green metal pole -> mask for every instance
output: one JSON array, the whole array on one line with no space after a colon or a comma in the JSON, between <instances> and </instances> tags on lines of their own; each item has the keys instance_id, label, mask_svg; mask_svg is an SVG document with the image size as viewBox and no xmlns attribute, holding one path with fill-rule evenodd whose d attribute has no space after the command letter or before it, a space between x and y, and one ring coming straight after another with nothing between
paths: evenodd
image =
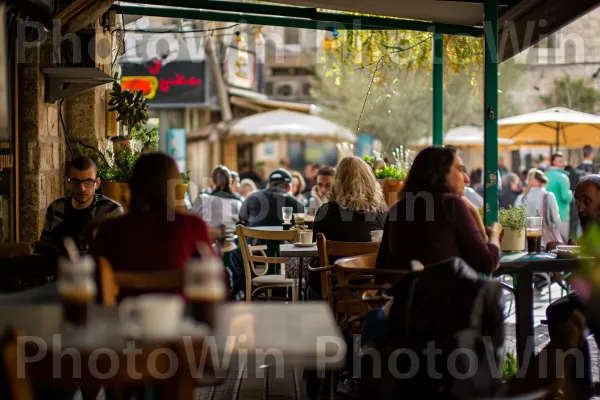
<instances>
[{"instance_id":1,"label":"green metal pole","mask_svg":"<svg viewBox=\"0 0 600 400\"><path fill-rule=\"evenodd\" d=\"M484 144L485 200L484 221L486 225L498 221L498 97L498 7L497 0L484 0L484 40L485 62L484 85L484 129L485 135Z\"/></svg>"},{"instance_id":2,"label":"green metal pole","mask_svg":"<svg viewBox=\"0 0 600 400\"><path fill-rule=\"evenodd\" d=\"M433 137L432 141L433 145L443 145L443 62L443 54L444 50L443 45L443 34L436 32L433 36L433 119Z\"/></svg>"},{"instance_id":3,"label":"green metal pole","mask_svg":"<svg viewBox=\"0 0 600 400\"><path fill-rule=\"evenodd\" d=\"M133 5L139 1L133 0L128 2L114 5L110 8L120 14L131 15L138 15L207 20L244 23L275 26L294 27L308 29L330 30L334 28L338 30L408 30L428 32L432 31L454 35L482 37L482 29L477 27L435 23L421 21L391 18L371 17L340 13L322 12L310 8L217 1L204 2L195 0L156 0L140 1L142 3L153 4L157 6L149 6ZM208 9L217 11L206 11Z\"/></svg>"}]
</instances>

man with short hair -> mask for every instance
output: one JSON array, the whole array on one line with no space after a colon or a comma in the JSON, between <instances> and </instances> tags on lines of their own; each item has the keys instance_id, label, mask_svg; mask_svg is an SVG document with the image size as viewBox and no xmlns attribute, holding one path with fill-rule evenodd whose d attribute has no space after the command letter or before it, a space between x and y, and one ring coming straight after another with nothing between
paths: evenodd
<instances>
[{"instance_id":1,"label":"man with short hair","mask_svg":"<svg viewBox=\"0 0 600 400\"><path fill-rule=\"evenodd\" d=\"M595 156L591 145L585 145L583 148L583 160L581 164L576 168L588 174L594 174L597 172L593 161Z\"/></svg>"},{"instance_id":2,"label":"man with short hair","mask_svg":"<svg viewBox=\"0 0 600 400\"><path fill-rule=\"evenodd\" d=\"M498 192L499 207L507 209L511 206L514 206L516 200L519 195L522 191L521 181L519 177L514 173L511 172L506 174L502 178L502 187L499 193Z\"/></svg>"},{"instance_id":3,"label":"man with short hair","mask_svg":"<svg viewBox=\"0 0 600 400\"><path fill-rule=\"evenodd\" d=\"M279 168L272 172L269 176L268 188L252 193L244 202L240 211L240 222L245 225L250 227L267 226L279 226L283 224L282 207L292 207L295 213L304 213L304 205L290 194L292 178L291 174L287 170Z\"/></svg>"},{"instance_id":4,"label":"man with short hair","mask_svg":"<svg viewBox=\"0 0 600 400\"><path fill-rule=\"evenodd\" d=\"M311 196L309 202L309 207L317 209L323 204L327 202L327 196L330 190L333 183L333 179L335 174L335 168L327 166L320 169L317 174L316 179L316 185L312 188L311 192Z\"/></svg>"},{"instance_id":5,"label":"man with short hair","mask_svg":"<svg viewBox=\"0 0 600 400\"><path fill-rule=\"evenodd\" d=\"M551 168L546 172L546 176L548 179L548 183L546 190L554 194L557 200L561 222L559 225L559 229L565 243L569 240L570 232L570 205L573 199L573 194L570 188L570 183L568 175L565 169L565 161L562 153L554 153L551 158Z\"/></svg>"},{"instance_id":6,"label":"man with short hair","mask_svg":"<svg viewBox=\"0 0 600 400\"><path fill-rule=\"evenodd\" d=\"M67 176L65 184L70 191L70 195L55 200L48 206L45 221L38 248L42 250L49 247L57 250L59 254L65 254L63 242L66 237L72 237L80 251L86 251L88 244L86 238L89 228L110 216L123 215L123 209L120 204L105 196L95 193L100 185L100 180L97 175L97 168L95 164L90 158L83 156L74 158L67 169Z\"/></svg>"}]
</instances>

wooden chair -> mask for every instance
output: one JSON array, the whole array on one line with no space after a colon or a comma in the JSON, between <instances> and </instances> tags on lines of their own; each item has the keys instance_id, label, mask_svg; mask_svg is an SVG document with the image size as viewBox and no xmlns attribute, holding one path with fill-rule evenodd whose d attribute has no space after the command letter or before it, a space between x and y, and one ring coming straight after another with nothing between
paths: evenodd
<instances>
[{"instance_id":1,"label":"wooden chair","mask_svg":"<svg viewBox=\"0 0 600 400\"><path fill-rule=\"evenodd\" d=\"M256 293L263 290L268 290L268 297L271 297L272 288L291 288L292 292L292 300L296 301L298 297L298 288L294 279L289 279L282 275L271 275L267 274L271 264L283 264L288 259L285 257L269 257L265 252L267 246L253 246L248 243L248 239L268 240L277 241L286 241L295 242L297 234L296 230L284 231L266 231L254 229L238 225L236 229L244 263L244 268L246 287L246 302L251 302L251 298ZM264 267L259 269L257 265L261 265ZM253 274L258 275L252 279ZM257 251L261 255L255 255Z\"/></svg>"},{"instance_id":2,"label":"wooden chair","mask_svg":"<svg viewBox=\"0 0 600 400\"><path fill-rule=\"evenodd\" d=\"M114 271L109 261L103 257L98 258L98 266L100 275L101 293L102 303L106 305L116 305L118 302L119 294L128 293L134 294L153 293L174 293L181 292L183 287L183 272L178 270L169 270L153 272L126 272Z\"/></svg>"},{"instance_id":3,"label":"wooden chair","mask_svg":"<svg viewBox=\"0 0 600 400\"><path fill-rule=\"evenodd\" d=\"M0 398L10 400L33 400L33 390L29 379L19 376L19 345L17 341L19 334L15 329L8 326L0 336Z\"/></svg>"},{"instance_id":4,"label":"wooden chair","mask_svg":"<svg viewBox=\"0 0 600 400\"><path fill-rule=\"evenodd\" d=\"M366 254L363 255L338 259L334 265L335 277L338 283L330 291L334 307L334 311L338 318L338 324L345 325L361 319L369 311L369 303L373 303L371 307L384 302L388 299L383 292L393 286L399 280L413 271L388 270L375 268L377 254ZM387 283L379 284L375 283L376 279Z\"/></svg>"},{"instance_id":5,"label":"wooden chair","mask_svg":"<svg viewBox=\"0 0 600 400\"><path fill-rule=\"evenodd\" d=\"M323 299L328 301L331 305L330 296L332 281L333 265L330 265L330 257L348 257L373 253L377 253L379 250L380 242L347 242L327 240L324 234L317 233L316 238L318 250L319 263L320 267L314 268L309 267L310 273L319 273L321 280L321 292Z\"/></svg>"}]
</instances>

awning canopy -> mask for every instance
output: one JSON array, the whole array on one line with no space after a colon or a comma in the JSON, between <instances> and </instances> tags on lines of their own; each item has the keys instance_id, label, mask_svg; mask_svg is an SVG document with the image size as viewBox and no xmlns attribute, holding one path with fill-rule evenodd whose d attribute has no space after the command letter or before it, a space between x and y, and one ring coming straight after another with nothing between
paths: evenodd
<instances>
[{"instance_id":1,"label":"awning canopy","mask_svg":"<svg viewBox=\"0 0 600 400\"><path fill-rule=\"evenodd\" d=\"M278 0L269 4L258 4L228 1L168 0L129 0L117 2L112 8L121 14L135 14L238 22L242 20L252 24L275 25L314 29L362 29L409 29L455 34L465 34L481 36L484 18L483 1L409 0ZM581 0L568 2L561 0L498 0L499 12L499 62L504 61L530 47L567 24L600 5L600 0ZM346 12L367 14L375 17L380 16L402 18L402 21L386 18L355 17ZM281 7L277 4L296 7ZM148 7L138 7L141 3Z\"/></svg>"},{"instance_id":2,"label":"awning canopy","mask_svg":"<svg viewBox=\"0 0 600 400\"><path fill-rule=\"evenodd\" d=\"M577 147L588 144L596 146L600 145L600 116L576 111L566 108L557 107L549 109L505 118L498 121L499 129L499 137L512 139L519 144L542 144L562 146Z\"/></svg>"},{"instance_id":3,"label":"awning canopy","mask_svg":"<svg viewBox=\"0 0 600 400\"><path fill-rule=\"evenodd\" d=\"M241 119L229 128L229 135L238 136L255 136L259 137L270 136L295 136L307 139L329 139L339 141L344 141L354 143L357 139L355 134L349 130L339 125L318 116L292 111L280 109L252 115Z\"/></svg>"},{"instance_id":4,"label":"awning canopy","mask_svg":"<svg viewBox=\"0 0 600 400\"><path fill-rule=\"evenodd\" d=\"M483 147L484 143L484 133L482 128L474 126L464 126L452 129L447 132L444 137L444 144L460 147ZM418 148L430 146L432 145L432 138L431 136L425 137L417 141L413 146ZM498 138L498 146L509 146L514 144L514 140L503 138Z\"/></svg>"}]
</instances>

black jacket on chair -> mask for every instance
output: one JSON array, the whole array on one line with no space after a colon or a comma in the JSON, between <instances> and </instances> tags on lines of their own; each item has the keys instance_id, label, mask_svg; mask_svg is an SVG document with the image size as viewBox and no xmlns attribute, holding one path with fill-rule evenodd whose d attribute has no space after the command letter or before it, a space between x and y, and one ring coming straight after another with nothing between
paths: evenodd
<instances>
[{"instance_id":1,"label":"black jacket on chair","mask_svg":"<svg viewBox=\"0 0 600 400\"><path fill-rule=\"evenodd\" d=\"M389 337L383 353L389 355L402 348L401 356L395 356L392 362L382 362L385 377L378 385L382 392L378 399L465 399L475 397L492 397L500 393L503 365L502 347L504 339L502 289L498 282L482 277L461 259L455 258L427 266L423 271L415 272L404 278L389 293L395 297L389 316ZM390 372L395 364L398 370Z\"/></svg>"}]
</instances>

